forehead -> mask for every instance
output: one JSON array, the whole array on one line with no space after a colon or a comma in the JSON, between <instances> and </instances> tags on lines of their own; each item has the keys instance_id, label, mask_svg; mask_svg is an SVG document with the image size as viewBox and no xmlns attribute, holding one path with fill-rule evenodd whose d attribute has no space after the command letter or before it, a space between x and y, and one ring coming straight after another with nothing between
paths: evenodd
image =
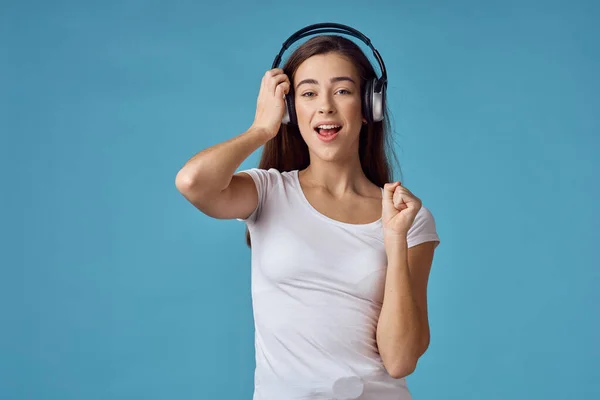
<instances>
[{"instance_id":1,"label":"forehead","mask_svg":"<svg viewBox=\"0 0 600 400\"><path fill-rule=\"evenodd\" d=\"M327 79L338 76L349 76L355 79L355 82L358 82L358 72L354 64L345 57L335 53L330 53L312 56L300 64L294 75L294 81L297 82L303 79L310 78L319 80L320 84L322 79Z\"/></svg>"}]
</instances>

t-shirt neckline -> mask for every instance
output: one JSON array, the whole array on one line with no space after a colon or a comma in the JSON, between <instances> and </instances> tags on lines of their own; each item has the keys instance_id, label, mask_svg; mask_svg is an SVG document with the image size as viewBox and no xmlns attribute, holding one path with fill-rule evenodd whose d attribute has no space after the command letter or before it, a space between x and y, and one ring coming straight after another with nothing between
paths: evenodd
<instances>
[{"instance_id":1,"label":"t-shirt neckline","mask_svg":"<svg viewBox=\"0 0 600 400\"><path fill-rule=\"evenodd\" d=\"M356 228L360 229L363 228L368 228L377 227L381 225L382 221L381 217L374 221L368 223L360 224L354 224L341 221L331 218L323 214L313 207L306 197L302 189L299 179L299 170L294 170L293 173L294 180L298 191L299 196L309 211L318 217L330 223L341 226L345 227ZM383 193L383 187L382 190L382 195Z\"/></svg>"}]
</instances>

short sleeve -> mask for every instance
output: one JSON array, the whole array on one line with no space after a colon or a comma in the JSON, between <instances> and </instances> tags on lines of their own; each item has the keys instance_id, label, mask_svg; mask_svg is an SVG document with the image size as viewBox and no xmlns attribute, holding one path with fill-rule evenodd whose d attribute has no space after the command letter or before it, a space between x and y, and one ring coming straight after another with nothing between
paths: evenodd
<instances>
[{"instance_id":1,"label":"short sleeve","mask_svg":"<svg viewBox=\"0 0 600 400\"><path fill-rule=\"evenodd\" d=\"M435 248L440 244L440 239L437 233L435 220L430 210L423 206L422 206L417 215L407 235L407 242L409 248L428 241L436 241Z\"/></svg>"},{"instance_id":2,"label":"short sleeve","mask_svg":"<svg viewBox=\"0 0 600 400\"><path fill-rule=\"evenodd\" d=\"M239 172L248 174L253 180L256 186L258 194L258 204L254 211L246 218L237 218L238 221L249 223L253 223L257 221L264 206L268 191L271 185L271 181L270 170L254 168L239 171Z\"/></svg>"}]
</instances>

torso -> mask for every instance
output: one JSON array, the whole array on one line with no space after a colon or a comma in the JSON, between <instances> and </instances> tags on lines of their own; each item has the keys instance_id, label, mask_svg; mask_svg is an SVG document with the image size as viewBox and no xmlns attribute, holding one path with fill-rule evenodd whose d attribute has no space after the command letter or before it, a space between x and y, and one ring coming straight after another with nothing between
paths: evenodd
<instances>
[{"instance_id":1,"label":"torso","mask_svg":"<svg viewBox=\"0 0 600 400\"><path fill-rule=\"evenodd\" d=\"M349 194L337 199L307 179L301 179L298 170L280 172L275 169L265 170L253 169L259 192L264 194L256 219L249 219L248 226L252 235L252 298L255 329L256 367L254 378L254 400L293 399L320 399L411 400L405 379L394 379L387 373L378 350L376 337L377 323L383 302L388 262L380 214L382 189L367 181Z\"/></svg>"}]
</instances>

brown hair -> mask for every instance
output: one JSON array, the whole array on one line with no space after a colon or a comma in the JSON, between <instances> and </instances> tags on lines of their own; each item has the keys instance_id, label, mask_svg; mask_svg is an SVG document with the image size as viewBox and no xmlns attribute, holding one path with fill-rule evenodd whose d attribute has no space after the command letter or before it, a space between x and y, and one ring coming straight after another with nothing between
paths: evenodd
<instances>
[{"instance_id":1,"label":"brown hair","mask_svg":"<svg viewBox=\"0 0 600 400\"><path fill-rule=\"evenodd\" d=\"M397 158L392 145L391 126L389 119L389 110L385 107L383 121L371 123L362 126L359 138L359 157L363 171L368 179L379 187L383 187L385 183L394 181L394 172L390 165L389 156L393 157L397 164ZM299 66L311 56L329 53L337 53L353 62L359 73L361 92L367 81L376 77L376 73L368 59L362 51L353 41L337 35L323 35L311 38L296 49L290 56L282 68L293 84L294 75ZM301 135L298 127L292 124L287 125L282 124L277 135L265 144L258 168L263 169L274 168L281 172L306 169L310 162L308 147ZM248 247L251 247L250 233L246 228L246 240ZM292 87L288 95L294 96Z\"/></svg>"}]
</instances>

